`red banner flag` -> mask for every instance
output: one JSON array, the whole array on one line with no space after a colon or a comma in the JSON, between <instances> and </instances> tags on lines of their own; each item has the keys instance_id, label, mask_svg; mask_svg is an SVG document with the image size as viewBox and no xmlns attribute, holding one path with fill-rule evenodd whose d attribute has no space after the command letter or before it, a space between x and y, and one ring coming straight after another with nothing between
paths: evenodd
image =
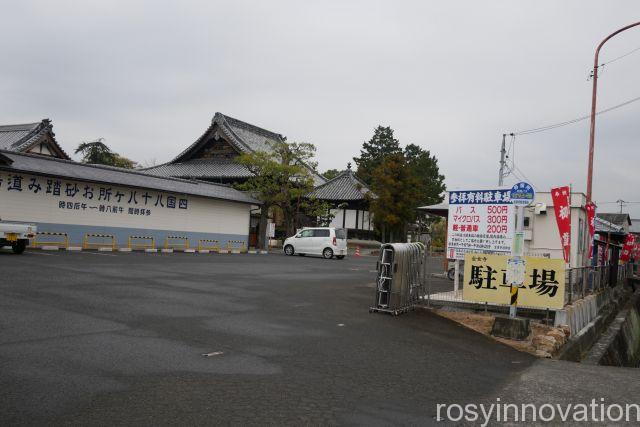
<instances>
[{"instance_id":1,"label":"red banner flag","mask_svg":"<svg viewBox=\"0 0 640 427\"><path fill-rule=\"evenodd\" d=\"M588 246L587 244L588 251L587 253L590 259L592 254L593 243L595 231L595 217L596 205L592 202L586 203L586 208L588 228Z\"/></svg>"},{"instance_id":2,"label":"red banner flag","mask_svg":"<svg viewBox=\"0 0 640 427\"><path fill-rule=\"evenodd\" d=\"M632 254L635 243L635 239L633 234L628 234L625 241L620 259L623 262L628 262Z\"/></svg>"},{"instance_id":3,"label":"red banner flag","mask_svg":"<svg viewBox=\"0 0 640 427\"><path fill-rule=\"evenodd\" d=\"M565 262L569 263L570 256L571 236L571 200L570 187L566 185L565 187L553 188L551 192L554 208L557 223Z\"/></svg>"}]
</instances>

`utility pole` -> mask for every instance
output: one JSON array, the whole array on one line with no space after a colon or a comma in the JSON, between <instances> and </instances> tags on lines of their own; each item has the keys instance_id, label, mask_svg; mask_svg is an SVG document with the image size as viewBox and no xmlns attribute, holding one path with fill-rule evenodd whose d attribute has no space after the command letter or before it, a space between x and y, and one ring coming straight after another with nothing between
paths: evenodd
<instances>
[{"instance_id":1,"label":"utility pole","mask_svg":"<svg viewBox=\"0 0 640 427\"><path fill-rule=\"evenodd\" d=\"M594 144L595 136L595 125L596 107L597 89L598 69L599 65L598 62L599 53L603 45L610 39L616 35L630 28L640 25L640 21L626 26L612 33L603 40L597 47L595 52L593 74L592 99L591 112L590 135L589 143L588 162L587 193L587 202L592 201L592 189L593 167Z\"/></svg>"},{"instance_id":2,"label":"utility pole","mask_svg":"<svg viewBox=\"0 0 640 427\"><path fill-rule=\"evenodd\" d=\"M501 155L500 159L500 163L499 176L498 185L501 186L503 185L504 177L504 171L506 164L506 159L505 161L506 153L506 135L507 134L503 133L500 154Z\"/></svg>"},{"instance_id":3,"label":"utility pole","mask_svg":"<svg viewBox=\"0 0 640 427\"><path fill-rule=\"evenodd\" d=\"M620 199L615 202L620 204L620 214L624 213L623 212L623 205L625 202L624 200Z\"/></svg>"}]
</instances>

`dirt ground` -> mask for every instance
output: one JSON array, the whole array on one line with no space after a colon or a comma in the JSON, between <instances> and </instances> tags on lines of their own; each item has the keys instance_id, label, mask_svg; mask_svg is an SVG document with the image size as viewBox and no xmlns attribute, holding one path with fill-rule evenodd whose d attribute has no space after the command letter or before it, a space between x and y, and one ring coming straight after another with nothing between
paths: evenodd
<instances>
[{"instance_id":1,"label":"dirt ground","mask_svg":"<svg viewBox=\"0 0 640 427\"><path fill-rule=\"evenodd\" d=\"M564 344L565 340L559 339L561 333L566 336L566 332L557 333L563 329L557 328L533 321L531 323L531 333L525 341L513 340L492 336L491 331L495 317L493 314L476 313L461 311L455 311L443 309L436 309L432 311L441 316L454 321L466 327L512 347L520 351L526 352L539 357L551 357ZM540 343L548 338L550 334L554 335L554 340L562 341L543 349Z\"/></svg>"}]
</instances>

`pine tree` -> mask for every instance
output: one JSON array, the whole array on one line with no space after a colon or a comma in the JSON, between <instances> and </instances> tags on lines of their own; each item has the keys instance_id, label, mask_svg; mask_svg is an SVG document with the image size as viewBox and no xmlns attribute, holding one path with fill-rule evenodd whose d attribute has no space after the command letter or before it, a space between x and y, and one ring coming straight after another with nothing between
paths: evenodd
<instances>
[{"instance_id":1,"label":"pine tree","mask_svg":"<svg viewBox=\"0 0 640 427\"><path fill-rule=\"evenodd\" d=\"M368 142L364 142L360 153L360 157L354 157L353 159L357 166L357 176L370 186L372 183L372 176L374 171L384 160L387 156L400 153L402 152L398 139L394 139L393 130L389 127L378 126L374 131L374 135Z\"/></svg>"}]
</instances>

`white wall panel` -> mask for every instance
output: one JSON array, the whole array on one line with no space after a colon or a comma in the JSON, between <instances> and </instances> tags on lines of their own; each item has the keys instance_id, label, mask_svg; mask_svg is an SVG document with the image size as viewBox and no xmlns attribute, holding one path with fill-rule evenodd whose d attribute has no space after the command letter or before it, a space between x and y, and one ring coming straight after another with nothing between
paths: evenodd
<instances>
[{"instance_id":1,"label":"white wall panel","mask_svg":"<svg viewBox=\"0 0 640 427\"><path fill-rule=\"evenodd\" d=\"M7 220L50 223L166 230L179 230L192 232L219 233L248 235L250 205L187 195L85 182L22 174L0 172L0 218ZM175 198L175 208L168 207L170 198ZM55 194L55 183L59 182L59 194ZM181 199L183 204L186 209L180 209Z\"/></svg>"}]
</instances>

